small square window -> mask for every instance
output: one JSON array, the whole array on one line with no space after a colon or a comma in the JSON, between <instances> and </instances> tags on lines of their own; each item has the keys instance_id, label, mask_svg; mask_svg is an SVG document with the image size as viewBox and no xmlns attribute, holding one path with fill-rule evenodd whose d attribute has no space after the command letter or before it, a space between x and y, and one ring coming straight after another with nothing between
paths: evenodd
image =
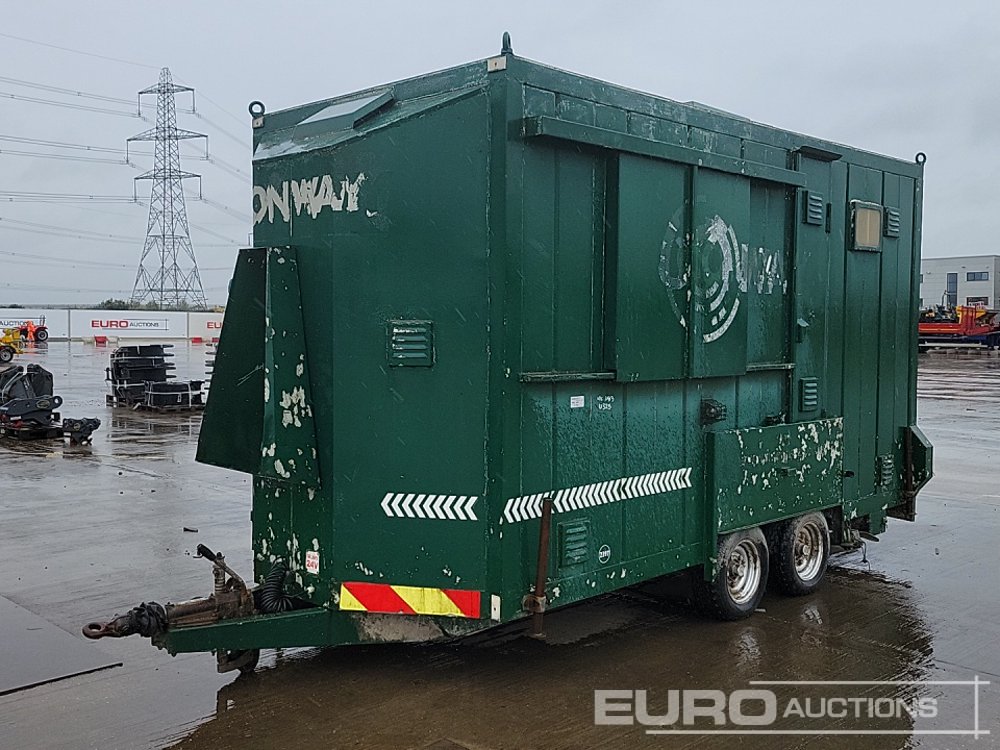
<instances>
[{"instance_id":1,"label":"small square window","mask_svg":"<svg viewBox=\"0 0 1000 750\"><path fill-rule=\"evenodd\" d=\"M853 211L853 233L854 237L853 250L879 251L882 233L883 208L877 204L856 201L852 201Z\"/></svg>"}]
</instances>

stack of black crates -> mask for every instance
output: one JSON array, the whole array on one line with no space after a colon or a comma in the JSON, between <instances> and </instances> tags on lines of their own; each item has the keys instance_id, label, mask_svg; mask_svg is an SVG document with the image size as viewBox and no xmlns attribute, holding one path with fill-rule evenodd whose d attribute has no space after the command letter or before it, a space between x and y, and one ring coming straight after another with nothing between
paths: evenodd
<instances>
[{"instance_id":1,"label":"stack of black crates","mask_svg":"<svg viewBox=\"0 0 1000 750\"><path fill-rule=\"evenodd\" d=\"M172 347L168 344L148 344L119 347L112 352L106 378L111 383L111 393L107 396L108 405L162 411L203 409L204 403L202 391L203 380L176 381L173 372L175 365L169 360L173 355L165 350Z\"/></svg>"}]
</instances>

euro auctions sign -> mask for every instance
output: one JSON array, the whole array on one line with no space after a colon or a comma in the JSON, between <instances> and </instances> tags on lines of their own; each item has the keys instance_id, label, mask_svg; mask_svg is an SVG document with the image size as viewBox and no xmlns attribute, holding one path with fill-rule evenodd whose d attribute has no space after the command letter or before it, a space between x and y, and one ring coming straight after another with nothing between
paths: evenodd
<instances>
[{"instance_id":1,"label":"euro auctions sign","mask_svg":"<svg viewBox=\"0 0 1000 750\"><path fill-rule=\"evenodd\" d=\"M105 331L119 331L124 329L165 331L169 330L169 320L163 319L91 319L91 329Z\"/></svg>"},{"instance_id":2,"label":"euro auctions sign","mask_svg":"<svg viewBox=\"0 0 1000 750\"><path fill-rule=\"evenodd\" d=\"M72 338L84 339L96 336L105 336L122 338L183 339L188 337L188 313L168 311L120 311L75 309L70 311L70 325Z\"/></svg>"},{"instance_id":3,"label":"euro auctions sign","mask_svg":"<svg viewBox=\"0 0 1000 750\"><path fill-rule=\"evenodd\" d=\"M663 689L651 698L647 689L594 690L594 723L598 726L641 726L646 735L781 735L814 736L841 735L959 736L977 739L990 735L990 730L983 727L983 718L997 715L987 690L991 683L975 676L970 680L885 680L751 680L745 689Z\"/></svg>"}]
</instances>

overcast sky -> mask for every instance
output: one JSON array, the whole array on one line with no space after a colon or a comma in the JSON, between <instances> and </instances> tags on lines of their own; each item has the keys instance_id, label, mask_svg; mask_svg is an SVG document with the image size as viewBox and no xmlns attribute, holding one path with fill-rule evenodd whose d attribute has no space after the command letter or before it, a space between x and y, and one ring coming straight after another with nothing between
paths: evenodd
<instances>
[{"instance_id":1,"label":"overcast sky","mask_svg":"<svg viewBox=\"0 0 1000 750\"><path fill-rule=\"evenodd\" d=\"M136 167L120 164L124 154L54 147L10 139L29 139L120 150L128 137L153 126L154 99L144 111L149 119L25 101L27 97L129 113L129 105L43 90L39 85L127 100L157 80L160 66L169 67L178 81L196 88L198 115L179 114L179 126L207 133L213 162L184 159L183 168L203 174L204 202L188 202L194 244L209 302L223 303L236 248L246 245L250 226L250 131L246 103L260 98L271 111L497 54L503 30L511 31L515 54L680 101L695 100L766 123L906 159L927 152L923 254L927 257L1000 252L993 242L1000 220L995 184L1000 138L998 89L1000 4L983 0L972 2L604 2L312 2L271 3L229 0L157 2L105 0L92 3L36 1L4 4L0 43L0 303L89 303L130 294L147 222L147 207L126 202L69 203L43 196L47 202L30 201L14 193L131 197L133 177L152 166L151 157L135 157ZM107 160L92 162L40 157L39 153ZM181 156L197 156L200 146L188 145ZM190 99L178 96L178 107L187 108Z\"/></svg>"}]
</instances>

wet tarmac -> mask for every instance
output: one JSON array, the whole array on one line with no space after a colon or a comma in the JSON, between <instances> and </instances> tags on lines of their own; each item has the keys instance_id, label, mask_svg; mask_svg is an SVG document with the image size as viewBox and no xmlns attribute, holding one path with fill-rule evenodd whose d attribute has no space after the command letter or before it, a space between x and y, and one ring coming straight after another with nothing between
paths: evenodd
<instances>
[{"instance_id":1,"label":"wet tarmac","mask_svg":"<svg viewBox=\"0 0 1000 750\"><path fill-rule=\"evenodd\" d=\"M702 619L686 604L683 579L657 582L551 613L546 620L547 642L533 641L514 626L452 644L265 652L259 672L247 678L216 674L214 659L204 653L171 657L138 637L85 644L125 665L0 697L0 748L436 748L683 748L750 747L921 748L1000 747L1000 489L996 464L1000 455L1000 355L962 351L920 357L920 424L935 446L936 479L919 495L917 522L892 521L881 541L837 559L823 590L795 600L768 594L751 620L721 624ZM50 443L0 444L0 595L79 638L80 624L151 598L162 601L209 593L211 578L209 563L192 555L199 541L224 552L237 570L249 570L249 484L245 476L193 463L199 416L163 416L111 410L104 405L106 352L81 344L52 343L21 358L52 369L66 416L97 416L104 422L90 449ZM876 724L903 734L854 736L836 735L870 725L851 717L826 719L822 735L651 735L640 725L595 726L595 689L646 690L651 713L666 713L672 689L746 690L751 680L891 682L895 684L844 685L838 695L934 701L937 709ZM175 347L178 377L202 377L205 347ZM828 686L770 686L781 698L832 696ZM973 693L979 694L979 737L939 733L975 728ZM796 728L795 718L779 720L772 729ZM990 685L934 684L977 679Z\"/></svg>"}]
</instances>

